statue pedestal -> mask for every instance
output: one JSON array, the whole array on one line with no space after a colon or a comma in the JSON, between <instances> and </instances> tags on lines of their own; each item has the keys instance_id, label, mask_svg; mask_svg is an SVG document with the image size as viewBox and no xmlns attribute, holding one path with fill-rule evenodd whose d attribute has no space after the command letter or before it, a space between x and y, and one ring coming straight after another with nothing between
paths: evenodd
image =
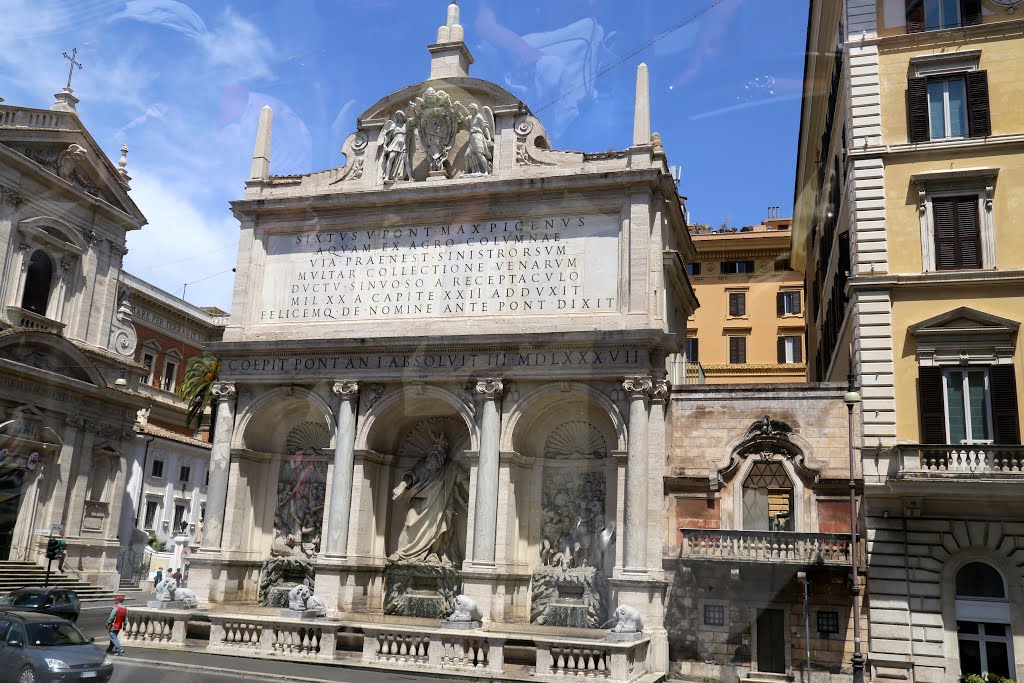
<instances>
[{"instance_id":1,"label":"statue pedestal","mask_svg":"<svg viewBox=\"0 0 1024 683\"><path fill-rule=\"evenodd\" d=\"M147 608L163 610L190 610L186 602L177 600L171 601L152 600L147 602Z\"/></svg>"},{"instance_id":2,"label":"statue pedestal","mask_svg":"<svg viewBox=\"0 0 1024 683\"><path fill-rule=\"evenodd\" d=\"M609 642L632 642L640 640L643 636L642 632L609 632L606 639Z\"/></svg>"},{"instance_id":3,"label":"statue pedestal","mask_svg":"<svg viewBox=\"0 0 1024 683\"><path fill-rule=\"evenodd\" d=\"M433 170L428 173L427 181L448 180L448 173L444 170Z\"/></svg>"},{"instance_id":4,"label":"statue pedestal","mask_svg":"<svg viewBox=\"0 0 1024 683\"><path fill-rule=\"evenodd\" d=\"M443 621L439 624L441 629L461 630L468 630L479 629L482 625L480 621Z\"/></svg>"},{"instance_id":5,"label":"statue pedestal","mask_svg":"<svg viewBox=\"0 0 1024 683\"><path fill-rule=\"evenodd\" d=\"M385 614L436 619L443 619L453 612L455 598L462 590L462 581L458 571L449 565L410 564L390 564L385 570Z\"/></svg>"},{"instance_id":6,"label":"statue pedestal","mask_svg":"<svg viewBox=\"0 0 1024 683\"><path fill-rule=\"evenodd\" d=\"M577 628L598 628L606 620L606 607L608 600L606 583L594 567L567 568L559 567L545 567L535 571L533 575L531 597L531 622L544 625Z\"/></svg>"},{"instance_id":7,"label":"statue pedestal","mask_svg":"<svg viewBox=\"0 0 1024 683\"><path fill-rule=\"evenodd\" d=\"M310 610L297 610L285 609L280 612L281 616L285 618L309 620L323 618L314 611Z\"/></svg>"}]
</instances>

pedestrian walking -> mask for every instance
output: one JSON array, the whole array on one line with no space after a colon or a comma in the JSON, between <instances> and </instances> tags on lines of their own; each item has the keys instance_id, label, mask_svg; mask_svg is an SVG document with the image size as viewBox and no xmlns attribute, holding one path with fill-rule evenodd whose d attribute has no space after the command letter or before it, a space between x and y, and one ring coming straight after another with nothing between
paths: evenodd
<instances>
[{"instance_id":1,"label":"pedestrian walking","mask_svg":"<svg viewBox=\"0 0 1024 683\"><path fill-rule=\"evenodd\" d=\"M125 653L118 639L118 635L123 627L127 616L128 610L123 604L125 598L122 594L114 597L115 604L111 611L106 623L109 637L109 643L106 652L115 654L119 656Z\"/></svg>"},{"instance_id":2,"label":"pedestrian walking","mask_svg":"<svg viewBox=\"0 0 1024 683\"><path fill-rule=\"evenodd\" d=\"M179 586L181 585L182 575L180 569L176 568L171 576Z\"/></svg>"},{"instance_id":3,"label":"pedestrian walking","mask_svg":"<svg viewBox=\"0 0 1024 683\"><path fill-rule=\"evenodd\" d=\"M163 569L161 566L156 572L153 580L154 584L154 590L163 579Z\"/></svg>"}]
</instances>

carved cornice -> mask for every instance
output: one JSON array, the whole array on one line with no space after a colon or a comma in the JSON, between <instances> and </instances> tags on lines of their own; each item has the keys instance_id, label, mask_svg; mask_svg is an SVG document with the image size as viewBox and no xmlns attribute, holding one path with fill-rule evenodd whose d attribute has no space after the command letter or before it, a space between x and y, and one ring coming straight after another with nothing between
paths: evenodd
<instances>
[{"instance_id":1,"label":"carved cornice","mask_svg":"<svg viewBox=\"0 0 1024 683\"><path fill-rule=\"evenodd\" d=\"M632 376L624 378L623 387L625 392L630 399L645 397L651 393L653 386L653 379L649 376Z\"/></svg>"},{"instance_id":2,"label":"carved cornice","mask_svg":"<svg viewBox=\"0 0 1024 683\"><path fill-rule=\"evenodd\" d=\"M357 397L359 392L359 387L358 382L350 380L345 380L341 381L335 382L332 388L333 393L337 394L344 400L351 400Z\"/></svg>"},{"instance_id":3,"label":"carved cornice","mask_svg":"<svg viewBox=\"0 0 1024 683\"><path fill-rule=\"evenodd\" d=\"M217 400L226 401L237 394L236 386L234 382L216 382L211 389L211 393Z\"/></svg>"},{"instance_id":4,"label":"carved cornice","mask_svg":"<svg viewBox=\"0 0 1024 683\"><path fill-rule=\"evenodd\" d=\"M501 379L491 378L483 378L477 380L475 389L477 394L486 399L497 399L502 395L504 387Z\"/></svg>"}]
</instances>

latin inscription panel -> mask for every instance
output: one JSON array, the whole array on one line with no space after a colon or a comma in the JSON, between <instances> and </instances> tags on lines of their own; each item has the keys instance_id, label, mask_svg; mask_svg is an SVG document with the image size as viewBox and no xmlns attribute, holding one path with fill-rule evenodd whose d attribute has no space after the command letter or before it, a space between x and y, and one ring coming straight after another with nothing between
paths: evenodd
<instances>
[{"instance_id":1,"label":"latin inscription panel","mask_svg":"<svg viewBox=\"0 0 1024 683\"><path fill-rule=\"evenodd\" d=\"M261 308L256 312L256 324L478 316L515 316L613 313L617 311L619 218L615 215L573 215L532 219L361 230L309 232L267 236Z\"/></svg>"}]
</instances>

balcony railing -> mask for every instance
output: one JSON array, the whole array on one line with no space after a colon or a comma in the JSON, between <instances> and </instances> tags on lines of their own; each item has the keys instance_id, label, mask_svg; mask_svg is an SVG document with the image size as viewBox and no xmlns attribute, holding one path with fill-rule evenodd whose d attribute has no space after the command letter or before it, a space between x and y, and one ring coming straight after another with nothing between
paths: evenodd
<instances>
[{"instance_id":1,"label":"balcony railing","mask_svg":"<svg viewBox=\"0 0 1024 683\"><path fill-rule=\"evenodd\" d=\"M683 528L679 558L686 560L773 563L771 564L848 566L852 564L850 534L810 533L775 531L731 530L716 530Z\"/></svg>"},{"instance_id":2,"label":"balcony railing","mask_svg":"<svg viewBox=\"0 0 1024 683\"><path fill-rule=\"evenodd\" d=\"M1024 446L1010 445L923 445L898 445L899 457L898 462L899 476L920 476L952 474L983 474L987 473L1024 474Z\"/></svg>"},{"instance_id":3,"label":"balcony railing","mask_svg":"<svg viewBox=\"0 0 1024 683\"><path fill-rule=\"evenodd\" d=\"M60 334L66 325L38 314L16 306L7 306L7 313L8 319L12 325L30 330L48 332L52 332Z\"/></svg>"}]
</instances>

